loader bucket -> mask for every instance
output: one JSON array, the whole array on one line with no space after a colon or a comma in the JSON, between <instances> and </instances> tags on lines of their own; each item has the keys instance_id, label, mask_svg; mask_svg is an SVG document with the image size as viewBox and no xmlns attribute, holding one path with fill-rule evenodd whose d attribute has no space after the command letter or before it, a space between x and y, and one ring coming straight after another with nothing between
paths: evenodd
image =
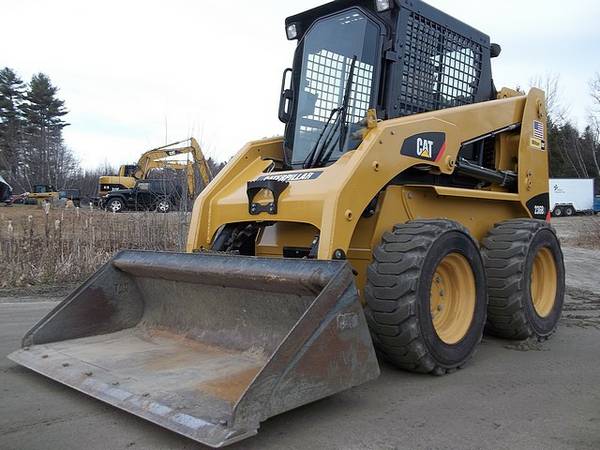
<instances>
[{"instance_id":1,"label":"loader bucket","mask_svg":"<svg viewBox=\"0 0 600 450\"><path fill-rule=\"evenodd\" d=\"M347 262L256 258L208 254L182 254L126 251L119 254L29 331L23 341L23 348L8 357L15 362L89 395L209 446L222 447L256 434L260 423L270 417L374 379L379 375L379 368L351 270Z\"/></svg>"}]
</instances>

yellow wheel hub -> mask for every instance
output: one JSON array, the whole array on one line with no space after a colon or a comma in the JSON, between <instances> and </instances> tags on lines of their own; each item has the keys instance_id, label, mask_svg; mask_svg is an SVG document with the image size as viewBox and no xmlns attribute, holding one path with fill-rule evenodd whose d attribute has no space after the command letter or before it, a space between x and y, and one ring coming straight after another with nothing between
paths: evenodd
<instances>
[{"instance_id":1,"label":"yellow wheel hub","mask_svg":"<svg viewBox=\"0 0 600 450\"><path fill-rule=\"evenodd\" d=\"M439 338L448 345L454 345L461 341L466 335L473 320L476 302L476 287L475 278L471 266L465 257L457 253L452 253L444 258L437 268L432 281L430 300L431 314L434 328Z\"/></svg>"},{"instance_id":2,"label":"yellow wheel hub","mask_svg":"<svg viewBox=\"0 0 600 450\"><path fill-rule=\"evenodd\" d=\"M545 318L549 316L553 309L556 297L558 281L558 276L555 261L552 252L547 248L541 248L538 252L534 260L531 276L531 296L535 311L540 317Z\"/></svg>"}]
</instances>

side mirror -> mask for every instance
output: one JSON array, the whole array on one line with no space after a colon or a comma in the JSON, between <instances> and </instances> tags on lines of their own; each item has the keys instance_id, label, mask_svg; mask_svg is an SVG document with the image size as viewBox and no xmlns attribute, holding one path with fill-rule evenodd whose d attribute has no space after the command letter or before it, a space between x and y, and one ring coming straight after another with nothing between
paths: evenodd
<instances>
[{"instance_id":1,"label":"side mirror","mask_svg":"<svg viewBox=\"0 0 600 450\"><path fill-rule=\"evenodd\" d=\"M289 68L284 71L282 81L280 103L279 108L279 112L278 116L280 121L286 124L291 120L291 110L293 99L293 92L291 89L291 78L288 85L288 73L292 74L292 69Z\"/></svg>"}]
</instances>

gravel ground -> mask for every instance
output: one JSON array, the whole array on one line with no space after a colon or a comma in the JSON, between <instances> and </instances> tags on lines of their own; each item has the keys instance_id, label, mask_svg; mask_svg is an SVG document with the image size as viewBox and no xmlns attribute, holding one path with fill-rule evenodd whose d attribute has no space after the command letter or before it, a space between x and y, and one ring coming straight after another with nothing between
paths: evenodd
<instances>
[{"instance_id":1,"label":"gravel ground","mask_svg":"<svg viewBox=\"0 0 600 450\"><path fill-rule=\"evenodd\" d=\"M550 341L543 343L513 343L486 337L476 356L466 369L450 376L438 378L408 374L384 365L379 380L271 419L263 424L258 436L231 448L238 449L394 449L435 448L561 449L565 448L598 449L600 445L600 295L598 279L600 251L568 246L564 247L567 270L567 302L559 331ZM198 449L202 446L80 394L14 364L5 358L0 358L0 448L5 449L175 449ZM20 298L16 292L0 300L0 357L19 347L20 339L27 329L52 308L60 291L30 292ZM586 220L580 218L555 221L556 228L567 244L576 236L578 224Z\"/></svg>"}]
</instances>

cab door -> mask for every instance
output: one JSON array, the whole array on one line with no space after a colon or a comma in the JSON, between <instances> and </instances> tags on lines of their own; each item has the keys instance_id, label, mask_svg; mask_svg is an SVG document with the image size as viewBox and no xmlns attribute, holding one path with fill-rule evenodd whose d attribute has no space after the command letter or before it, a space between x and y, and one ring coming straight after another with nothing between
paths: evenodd
<instances>
[{"instance_id":1,"label":"cab door","mask_svg":"<svg viewBox=\"0 0 600 450\"><path fill-rule=\"evenodd\" d=\"M140 209L145 210L150 208L152 203L152 197L151 182L139 182L135 191L134 200L136 209Z\"/></svg>"}]
</instances>

